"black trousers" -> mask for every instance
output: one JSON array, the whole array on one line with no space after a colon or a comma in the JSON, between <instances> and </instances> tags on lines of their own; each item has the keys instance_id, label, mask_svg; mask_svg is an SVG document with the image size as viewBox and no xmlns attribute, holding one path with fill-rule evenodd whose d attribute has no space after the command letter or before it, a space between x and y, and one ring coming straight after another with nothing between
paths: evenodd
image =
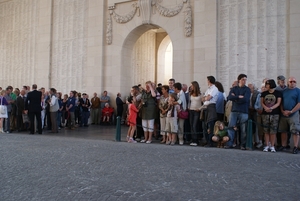
<instances>
[{"instance_id":1,"label":"black trousers","mask_svg":"<svg viewBox=\"0 0 300 201\"><path fill-rule=\"evenodd\" d=\"M42 134L42 127L41 112L29 112L28 115L29 115L30 123L30 133L33 134L35 133L35 129L34 122L36 121L34 121L36 117L37 123L38 133L41 134Z\"/></svg>"}]
</instances>

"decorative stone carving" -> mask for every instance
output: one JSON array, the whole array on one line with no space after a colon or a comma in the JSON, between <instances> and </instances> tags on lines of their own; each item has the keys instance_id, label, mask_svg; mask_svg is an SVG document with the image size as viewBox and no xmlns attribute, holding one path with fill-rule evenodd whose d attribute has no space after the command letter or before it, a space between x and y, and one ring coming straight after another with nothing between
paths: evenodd
<instances>
[{"instance_id":1,"label":"decorative stone carving","mask_svg":"<svg viewBox=\"0 0 300 201\"><path fill-rule=\"evenodd\" d=\"M135 2L132 6L134 9L129 13L124 16L119 15L113 11L113 16L116 22L119 23L126 23L130 21L134 16L136 13L137 8L137 4Z\"/></svg>"},{"instance_id":2,"label":"decorative stone carving","mask_svg":"<svg viewBox=\"0 0 300 201\"><path fill-rule=\"evenodd\" d=\"M107 21L107 25L106 30L107 28L106 33L106 40L107 44L111 44L112 42L112 21L111 14L109 14Z\"/></svg>"},{"instance_id":3,"label":"decorative stone carving","mask_svg":"<svg viewBox=\"0 0 300 201\"><path fill-rule=\"evenodd\" d=\"M154 5L157 11L162 15L166 17L172 17L178 14L182 10L184 3L183 1L181 4L174 6L176 7L170 8L166 8L160 5L156 2L155 4L154 2Z\"/></svg>"},{"instance_id":4,"label":"decorative stone carving","mask_svg":"<svg viewBox=\"0 0 300 201\"><path fill-rule=\"evenodd\" d=\"M185 3L187 4L186 8L184 21L185 23L185 36L189 38L192 34L192 8L190 4L189 0L182 0L182 2L178 5L172 8L166 8L158 3L162 2L162 0L161 0L138 0L138 5L135 1L132 5L134 9L130 12L124 16L118 15L115 11L116 6L109 6L110 13L113 17L117 23L123 24L128 22L133 19L138 9L138 17L141 14L143 24L151 24L151 13L155 14L154 10L157 10L160 15L167 17L173 17L180 13L183 8ZM106 40L108 45L112 43L112 21L110 15L107 20ZM156 7L153 10L152 7Z\"/></svg>"},{"instance_id":5,"label":"decorative stone carving","mask_svg":"<svg viewBox=\"0 0 300 201\"><path fill-rule=\"evenodd\" d=\"M186 8L185 15L185 35L186 37L190 37L192 34L192 9L190 4L189 2Z\"/></svg>"},{"instance_id":6,"label":"decorative stone carving","mask_svg":"<svg viewBox=\"0 0 300 201\"><path fill-rule=\"evenodd\" d=\"M142 18L142 23L145 24L150 24L151 13L152 1L150 0L139 0L139 6Z\"/></svg>"}]
</instances>

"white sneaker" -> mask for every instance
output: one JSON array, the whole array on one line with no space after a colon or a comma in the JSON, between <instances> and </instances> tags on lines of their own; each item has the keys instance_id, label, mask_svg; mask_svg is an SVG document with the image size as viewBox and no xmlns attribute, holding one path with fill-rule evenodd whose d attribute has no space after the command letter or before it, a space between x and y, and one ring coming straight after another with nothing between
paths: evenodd
<instances>
[{"instance_id":1,"label":"white sneaker","mask_svg":"<svg viewBox=\"0 0 300 201\"><path fill-rule=\"evenodd\" d=\"M128 143L138 143L136 141L131 138L131 139L128 140Z\"/></svg>"},{"instance_id":2,"label":"white sneaker","mask_svg":"<svg viewBox=\"0 0 300 201\"><path fill-rule=\"evenodd\" d=\"M268 152L269 150L269 146L266 146L263 150L263 152Z\"/></svg>"},{"instance_id":3,"label":"white sneaker","mask_svg":"<svg viewBox=\"0 0 300 201\"><path fill-rule=\"evenodd\" d=\"M192 143L194 142L190 143L190 146L197 146L197 143Z\"/></svg>"},{"instance_id":4,"label":"white sneaker","mask_svg":"<svg viewBox=\"0 0 300 201\"><path fill-rule=\"evenodd\" d=\"M146 141L146 144L148 144L152 143L152 141Z\"/></svg>"},{"instance_id":5,"label":"white sneaker","mask_svg":"<svg viewBox=\"0 0 300 201\"><path fill-rule=\"evenodd\" d=\"M258 149L262 147L264 145L260 142L256 145L256 149L257 147Z\"/></svg>"},{"instance_id":6,"label":"white sneaker","mask_svg":"<svg viewBox=\"0 0 300 201\"><path fill-rule=\"evenodd\" d=\"M273 153L276 153L276 151L274 147L270 147L270 151Z\"/></svg>"},{"instance_id":7,"label":"white sneaker","mask_svg":"<svg viewBox=\"0 0 300 201\"><path fill-rule=\"evenodd\" d=\"M184 144L183 140L179 140L179 145L183 145Z\"/></svg>"}]
</instances>

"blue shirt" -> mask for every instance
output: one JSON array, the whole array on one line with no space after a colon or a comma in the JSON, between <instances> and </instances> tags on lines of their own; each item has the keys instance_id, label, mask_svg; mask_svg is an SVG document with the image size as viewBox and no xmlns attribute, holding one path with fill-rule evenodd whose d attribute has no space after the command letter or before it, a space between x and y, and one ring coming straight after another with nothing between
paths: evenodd
<instances>
[{"instance_id":1,"label":"blue shirt","mask_svg":"<svg viewBox=\"0 0 300 201\"><path fill-rule=\"evenodd\" d=\"M247 113L248 115L249 109L251 92L250 90L247 86L239 87L241 86L236 86L231 89L227 98L227 100L231 100L232 102L232 112L236 112ZM240 95L244 96L243 98L239 98Z\"/></svg>"},{"instance_id":2,"label":"blue shirt","mask_svg":"<svg viewBox=\"0 0 300 201\"><path fill-rule=\"evenodd\" d=\"M74 112L75 110L75 100L76 102L75 97L70 97L68 98L67 107L69 107L72 103L72 106L69 110L69 112Z\"/></svg>"},{"instance_id":3,"label":"blue shirt","mask_svg":"<svg viewBox=\"0 0 300 201\"><path fill-rule=\"evenodd\" d=\"M224 96L222 92L218 91L218 96L216 104L216 112L220 114L224 114Z\"/></svg>"},{"instance_id":4,"label":"blue shirt","mask_svg":"<svg viewBox=\"0 0 300 201\"><path fill-rule=\"evenodd\" d=\"M288 88L283 91L282 90L283 98L282 102L283 108L283 110L286 110L291 111L300 101L300 89L298 88L296 88L292 89ZM289 116L293 116L294 115L296 111L292 111L295 112Z\"/></svg>"}]
</instances>

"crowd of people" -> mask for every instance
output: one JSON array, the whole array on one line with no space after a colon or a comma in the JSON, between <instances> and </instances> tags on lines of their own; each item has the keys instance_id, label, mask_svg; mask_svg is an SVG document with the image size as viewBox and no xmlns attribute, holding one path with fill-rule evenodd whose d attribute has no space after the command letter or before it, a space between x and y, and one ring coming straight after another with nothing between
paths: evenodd
<instances>
[{"instance_id":1,"label":"crowd of people","mask_svg":"<svg viewBox=\"0 0 300 201\"><path fill-rule=\"evenodd\" d=\"M261 149L265 152L274 152L290 149L290 141L291 135L293 140L293 148L292 153L297 154L299 147L299 137L300 125L299 120L300 98L300 89L296 87L296 78L292 77L288 78L287 86L285 83L285 77L281 75L277 77L277 85L274 79L264 79L258 90L252 82L247 84L247 75L241 73L233 83L228 96L225 93L222 83L216 81L213 76L207 76L207 89L203 94L197 81L191 82L190 86L176 82L171 78L168 85L157 85L150 81L146 82L144 87L136 85L132 87L130 96L127 100L128 107L127 120L129 127L127 137L127 141L131 143L140 142L150 144L153 137L160 139L162 144L173 145L177 144L182 145L186 143L192 146L202 145L206 147L233 148L239 148L242 150L250 149L246 145L247 135L253 135L253 144L257 149ZM252 126L253 133L247 132L249 118L253 122Z\"/></svg>"},{"instance_id":2,"label":"crowd of people","mask_svg":"<svg viewBox=\"0 0 300 201\"><path fill-rule=\"evenodd\" d=\"M197 81L192 81L190 85L178 83L172 77L167 85L157 84L150 81L146 82L144 87L140 85L133 86L128 97L124 102L119 92L116 101L117 111L110 104L110 98L105 90L99 98L96 92L90 100L86 93L79 93L75 91L63 95L54 88L50 88L48 92L43 87L39 89L36 84L32 84L32 91L28 85L20 89L9 86L4 90L0 87L0 132L5 133L28 131L32 134L37 133L41 134L46 128L55 134L63 127L73 130L76 126L83 127L101 123L110 124L115 114L121 117L125 116L128 127L127 141L131 143L137 142L151 144L153 138L159 139L161 144L173 145L177 144L181 145L186 144L193 146L199 146L225 148L238 148L245 150L249 148L246 144L247 135L253 135L253 146L266 152L276 152L290 149L290 139L293 138L293 148L292 153L298 154L300 124L299 120L300 98L300 89L296 87L296 77L289 77L286 85L284 76L277 76L277 85L274 79L265 78L258 90L252 82L247 84L247 75L241 73L233 83L228 96L225 93L222 83L218 82L213 76L207 76L207 89L203 94ZM252 127L253 133L247 132L247 124L250 118L253 122Z\"/></svg>"},{"instance_id":3,"label":"crowd of people","mask_svg":"<svg viewBox=\"0 0 300 201\"><path fill-rule=\"evenodd\" d=\"M4 90L0 87L0 133L6 133L30 131L30 134L42 134L44 129L49 130L53 133L58 133L61 128L69 129L73 130L77 127L89 127L89 122L92 124L109 123L114 111L110 104L110 98L105 90L99 99L96 92L90 100L86 93L79 93L75 91L70 91L69 95L65 94L63 95L54 88L50 88L47 92L44 87L38 89L36 84L32 84L32 90L30 90L30 86L23 86L21 90L18 88L13 89L13 87L9 86Z\"/></svg>"}]
</instances>

